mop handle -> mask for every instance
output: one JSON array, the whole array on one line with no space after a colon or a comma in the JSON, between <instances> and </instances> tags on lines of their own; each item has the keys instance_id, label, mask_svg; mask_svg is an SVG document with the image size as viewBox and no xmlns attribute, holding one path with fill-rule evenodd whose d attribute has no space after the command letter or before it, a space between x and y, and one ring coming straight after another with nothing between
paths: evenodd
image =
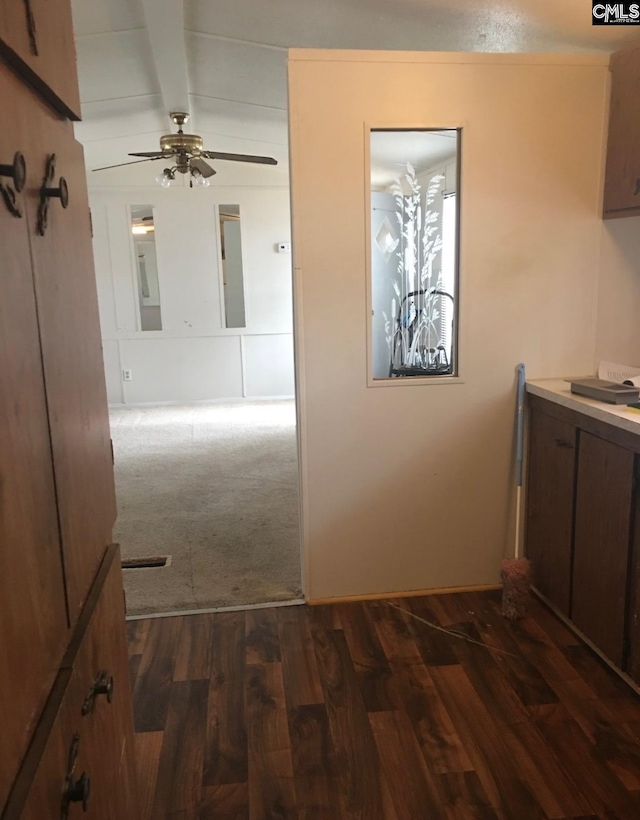
<instances>
[{"instance_id":1,"label":"mop handle","mask_svg":"<svg viewBox=\"0 0 640 820\"><path fill-rule=\"evenodd\" d=\"M525 384L525 365L521 362L517 368L517 416L516 439L516 487L522 487L523 465L523 449L524 427L524 406Z\"/></svg>"}]
</instances>

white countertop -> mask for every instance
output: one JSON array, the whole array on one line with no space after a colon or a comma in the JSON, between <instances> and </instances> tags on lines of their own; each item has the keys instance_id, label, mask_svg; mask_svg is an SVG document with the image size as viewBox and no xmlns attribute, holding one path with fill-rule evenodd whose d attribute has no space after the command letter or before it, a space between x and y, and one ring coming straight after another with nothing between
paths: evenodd
<instances>
[{"instance_id":1,"label":"white countertop","mask_svg":"<svg viewBox=\"0 0 640 820\"><path fill-rule=\"evenodd\" d=\"M640 434L640 412L627 409L626 405L613 405L570 393L570 381L558 379L526 381L526 388L527 392L556 403L568 408L632 433Z\"/></svg>"}]
</instances>

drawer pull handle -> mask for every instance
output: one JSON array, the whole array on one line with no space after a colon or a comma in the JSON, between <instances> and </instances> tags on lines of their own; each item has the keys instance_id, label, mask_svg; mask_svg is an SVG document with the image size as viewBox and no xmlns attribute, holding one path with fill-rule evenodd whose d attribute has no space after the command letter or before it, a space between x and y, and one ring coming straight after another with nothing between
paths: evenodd
<instances>
[{"instance_id":1,"label":"drawer pull handle","mask_svg":"<svg viewBox=\"0 0 640 820\"><path fill-rule=\"evenodd\" d=\"M55 154L50 154L47 159L45 174L40 190L40 202L38 210L37 227L37 231L40 236L44 236L47 228L49 205L51 198L56 198L60 199L62 207L66 209L69 203L69 196L68 187L65 179L61 176L57 187L53 187L54 183L56 164L56 158Z\"/></svg>"},{"instance_id":2,"label":"drawer pull handle","mask_svg":"<svg viewBox=\"0 0 640 820\"><path fill-rule=\"evenodd\" d=\"M23 154L17 151L14 156L12 164L0 164L0 176L11 178L16 192L19 193L23 190L26 180L26 163Z\"/></svg>"},{"instance_id":3,"label":"drawer pull handle","mask_svg":"<svg viewBox=\"0 0 640 820\"><path fill-rule=\"evenodd\" d=\"M113 676L109 675L108 670L100 670L93 684L84 701L81 714L86 715L93 711L96 698L101 695L105 695L108 703L111 704L113 696L114 684Z\"/></svg>"},{"instance_id":4,"label":"drawer pull handle","mask_svg":"<svg viewBox=\"0 0 640 820\"><path fill-rule=\"evenodd\" d=\"M560 438L556 438L556 445L561 448L568 449L574 449L574 445L570 442Z\"/></svg>"},{"instance_id":5,"label":"drawer pull handle","mask_svg":"<svg viewBox=\"0 0 640 820\"><path fill-rule=\"evenodd\" d=\"M83 812L87 811L91 788L91 780L84 771L77 781L70 780L65 791L64 799L68 805L73 802L82 802Z\"/></svg>"}]
</instances>

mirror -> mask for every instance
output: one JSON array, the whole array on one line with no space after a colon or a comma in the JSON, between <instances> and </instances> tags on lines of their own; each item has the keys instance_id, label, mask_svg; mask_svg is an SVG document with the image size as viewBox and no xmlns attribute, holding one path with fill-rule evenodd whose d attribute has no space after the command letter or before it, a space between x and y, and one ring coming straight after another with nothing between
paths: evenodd
<instances>
[{"instance_id":1,"label":"mirror","mask_svg":"<svg viewBox=\"0 0 640 820\"><path fill-rule=\"evenodd\" d=\"M160 297L155 240L155 228L153 216L153 210L151 205L132 205L131 210L131 229L133 241L136 268L140 326L141 331L155 331L162 330L162 323Z\"/></svg>"},{"instance_id":2,"label":"mirror","mask_svg":"<svg viewBox=\"0 0 640 820\"><path fill-rule=\"evenodd\" d=\"M372 374L374 379L391 379L456 375L457 369L458 232L459 206L460 129L429 130L393 129L375 129L370 132L370 162L371 184L370 241L371 252L370 287L372 315L371 350Z\"/></svg>"},{"instance_id":3,"label":"mirror","mask_svg":"<svg viewBox=\"0 0 640 820\"><path fill-rule=\"evenodd\" d=\"M219 221L221 254L225 315L225 327L230 328L242 328L246 326L241 233L240 205L222 204L219 207Z\"/></svg>"}]
</instances>

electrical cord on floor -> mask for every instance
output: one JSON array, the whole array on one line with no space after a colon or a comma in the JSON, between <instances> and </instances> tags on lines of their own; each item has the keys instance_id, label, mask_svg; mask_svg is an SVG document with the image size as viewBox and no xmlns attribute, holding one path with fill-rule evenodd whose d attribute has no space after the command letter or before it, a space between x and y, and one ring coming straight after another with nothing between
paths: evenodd
<instances>
[{"instance_id":1,"label":"electrical cord on floor","mask_svg":"<svg viewBox=\"0 0 640 820\"><path fill-rule=\"evenodd\" d=\"M422 623L436 630L451 636L459 638L484 648L489 651L496 652L518 659L520 657L505 650L485 644L472 638L464 633L456 630L446 629L423 618L401 607L389 600L383 602L400 611Z\"/></svg>"}]
</instances>

